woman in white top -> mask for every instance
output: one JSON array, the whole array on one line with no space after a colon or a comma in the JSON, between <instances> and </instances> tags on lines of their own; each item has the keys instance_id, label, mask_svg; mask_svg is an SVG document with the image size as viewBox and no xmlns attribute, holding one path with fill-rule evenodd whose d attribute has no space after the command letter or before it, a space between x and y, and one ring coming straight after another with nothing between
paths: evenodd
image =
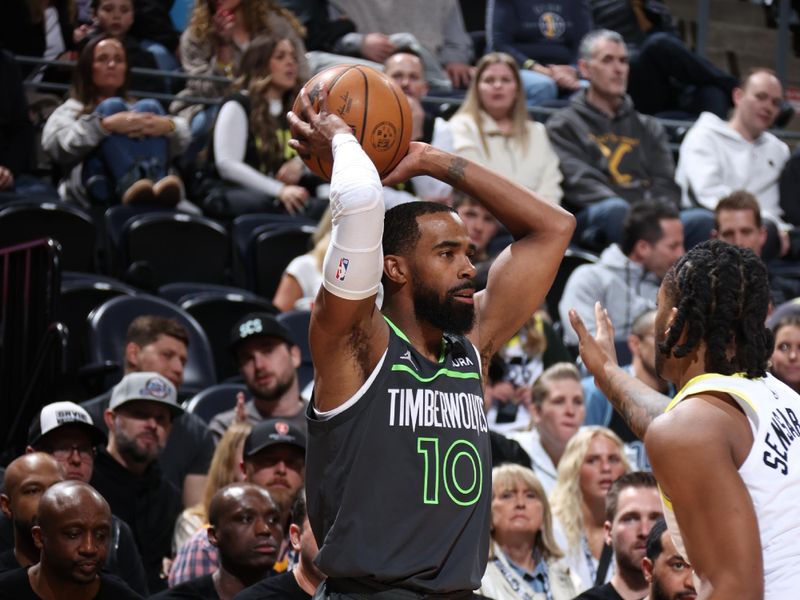
<instances>
[{"instance_id":1,"label":"woman in white top","mask_svg":"<svg viewBox=\"0 0 800 600\"><path fill-rule=\"evenodd\" d=\"M515 182L535 191L548 201L559 204L562 197L561 183L562 177L557 156L550 143L544 125L531 120L527 113L525 96L516 62L509 54L494 52L482 57L478 63L464 102L449 122L456 153L498 172Z\"/></svg>"},{"instance_id":2,"label":"woman in white top","mask_svg":"<svg viewBox=\"0 0 800 600\"><path fill-rule=\"evenodd\" d=\"M600 557L604 546L605 498L611 485L618 477L630 471L621 439L612 431L604 427L590 426L582 429L569 441L558 465L558 478L550 499L557 522L556 538L565 550L565 560L581 580L579 592L594 586ZM610 568L602 582L608 581L612 573Z\"/></svg>"},{"instance_id":3,"label":"woman in white top","mask_svg":"<svg viewBox=\"0 0 800 600\"><path fill-rule=\"evenodd\" d=\"M563 555L554 538L550 506L541 484L531 470L516 464L505 464L493 469L492 484L492 537L489 561L478 593L494 600L532 599L539 600L571 600L576 594L576 584L568 566L561 559Z\"/></svg>"},{"instance_id":4,"label":"woman in white top","mask_svg":"<svg viewBox=\"0 0 800 600\"><path fill-rule=\"evenodd\" d=\"M291 135L285 118L299 89L297 51L290 39L259 36L251 42L241 59L238 78L235 83L236 92L221 106L214 128L212 146L214 166L220 178L234 187L252 192L243 205L230 207L233 213L272 211L277 206L292 214L302 209L310 197L308 191L299 184L304 168L302 161L288 145Z\"/></svg>"}]
</instances>

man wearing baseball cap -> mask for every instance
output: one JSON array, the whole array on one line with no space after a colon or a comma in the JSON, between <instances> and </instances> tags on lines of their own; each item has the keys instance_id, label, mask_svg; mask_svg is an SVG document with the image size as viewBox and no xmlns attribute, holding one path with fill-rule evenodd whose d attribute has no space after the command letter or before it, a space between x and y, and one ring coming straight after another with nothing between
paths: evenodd
<instances>
[{"instance_id":1,"label":"man wearing baseball cap","mask_svg":"<svg viewBox=\"0 0 800 600\"><path fill-rule=\"evenodd\" d=\"M283 514L284 532L288 531L288 518L291 507L297 495L304 486L306 437L304 432L290 421L278 418L263 420L254 427L244 442L242 468L245 480L266 489ZM169 574L169 583L172 587L188 580L215 572L218 567L218 553L207 538L206 530L202 529L193 535L178 551ZM288 535L281 554L288 549ZM280 570L281 564L275 564L276 570Z\"/></svg>"},{"instance_id":2,"label":"man wearing baseball cap","mask_svg":"<svg viewBox=\"0 0 800 600\"><path fill-rule=\"evenodd\" d=\"M288 421L305 431L306 422L296 370L301 362L300 350L293 341L289 331L270 313L251 313L239 320L232 328L230 336L230 349L249 393L252 397L245 405L245 417L253 425L270 418L280 418ZM209 427L217 442L236 418L236 409L232 409L214 416Z\"/></svg>"},{"instance_id":3,"label":"man wearing baseball cap","mask_svg":"<svg viewBox=\"0 0 800 600\"><path fill-rule=\"evenodd\" d=\"M162 559L171 554L171 540L175 521L182 509L181 494L162 474L156 459L164 447L170 432L172 419L184 412L177 403L176 389L169 380L155 372L137 372L128 374L113 389L109 406L104 415L105 422L108 428L108 445L98 451L91 483L107 500L113 513L127 522L132 530L144 565L149 591L153 593L165 587L165 582L161 577Z\"/></svg>"},{"instance_id":4,"label":"man wearing baseball cap","mask_svg":"<svg viewBox=\"0 0 800 600\"><path fill-rule=\"evenodd\" d=\"M107 445L107 438L104 432L94 425L92 418L84 408L72 402L64 401L45 405L34 419L29 430L29 443L26 453L41 452L49 454L59 463L66 479L90 483L92 476L97 448ZM111 538L113 543L109 545L105 566L107 571L121 578L135 591L147 596L147 583L144 568L130 527L116 515L112 515Z\"/></svg>"}]
</instances>

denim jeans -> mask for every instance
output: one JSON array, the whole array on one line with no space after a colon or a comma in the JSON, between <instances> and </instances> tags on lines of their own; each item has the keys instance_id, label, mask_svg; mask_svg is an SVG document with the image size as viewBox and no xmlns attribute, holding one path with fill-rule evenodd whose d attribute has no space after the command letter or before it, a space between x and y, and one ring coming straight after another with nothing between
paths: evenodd
<instances>
[{"instance_id":1,"label":"denim jeans","mask_svg":"<svg viewBox=\"0 0 800 600\"><path fill-rule=\"evenodd\" d=\"M121 196L128 187L136 180L146 178L156 181L167 175L168 147L169 143L166 136L134 138L121 134L112 133L104 139L83 163L82 178L88 193L94 201L109 203L115 196ZM163 107L154 99L142 99L129 106L121 97L107 98L96 107L95 113L104 117L126 111L164 115Z\"/></svg>"}]
</instances>

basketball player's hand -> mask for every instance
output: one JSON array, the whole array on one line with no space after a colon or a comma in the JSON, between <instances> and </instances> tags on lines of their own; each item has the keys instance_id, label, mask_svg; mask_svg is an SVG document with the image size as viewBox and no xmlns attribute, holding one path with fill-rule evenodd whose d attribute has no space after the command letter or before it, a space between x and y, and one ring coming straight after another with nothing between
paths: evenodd
<instances>
[{"instance_id":1,"label":"basketball player's hand","mask_svg":"<svg viewBox=\"0 0 800 600\"><path fill-rule=\"evenodd\" d=\"M618 365L614 343L614 328L606 310L602 306L599 301L594 306L597 331L594 337L589 333L577 312L573 308L569 312L570 322L579 339L579 349L581 357L588 370L593 374L597 375L602 372L605 365L609 363Z\"/></svg>"},{"instance_id":2,"label":"basketball player's hand","mask_svg":"<svg viewBox=\"0 0 800 600\"><path fill-rule=\"evenodd\" d=\"M318 95L318 110L314 110L305 88L301 90L299 98L300 106L299 115L290 110L287 116L293 137L288 144L303 157L313 155L327 159L332 159L331 141L336 133L352 133L351 129L337 114L328 112L327 95L327 86L320 85Z\"/></svg>"},{"instance_id":3,"label":"basketball player's hand","mask_svg":"<svg viewBox=\"0 0 800 600\"><path fill-rule=\"evenodd\" d=\"M391 186L405 182L418 175L426 174L424 168L422 157L424 152L431 147L427 144L422 142L411 142L407 154L387 176L382 181L383 185L387 186Z\"/></svg>"}]
</instances>

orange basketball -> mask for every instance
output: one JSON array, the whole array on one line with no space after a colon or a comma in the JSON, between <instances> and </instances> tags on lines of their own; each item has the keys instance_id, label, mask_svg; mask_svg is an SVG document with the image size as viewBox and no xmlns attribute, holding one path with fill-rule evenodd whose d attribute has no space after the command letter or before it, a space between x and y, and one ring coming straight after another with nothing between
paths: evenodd
<instances>
[{"instance_id":1,"label":"orange basketball","mask_svg":"<svg viewBox=\"0 0 800 600\"><path fill-rule=\"evenodd\" d=\"M331 67L322 71L309 80L304 87L314 109L318 111L318 97L320 85L327 82L329 111L338 114L351 128L355 136L375 165L381 178L389 174L406 154L409 146L412 127L412 118L410 108L404 93L390 78L375 69L366 66L346 64ZM327 181L331 178L332 164L330 160L311 155L305 162L313 172ZM292 112L299 114L299 102L296 98Z\"/></svg>"}]
</instances>

